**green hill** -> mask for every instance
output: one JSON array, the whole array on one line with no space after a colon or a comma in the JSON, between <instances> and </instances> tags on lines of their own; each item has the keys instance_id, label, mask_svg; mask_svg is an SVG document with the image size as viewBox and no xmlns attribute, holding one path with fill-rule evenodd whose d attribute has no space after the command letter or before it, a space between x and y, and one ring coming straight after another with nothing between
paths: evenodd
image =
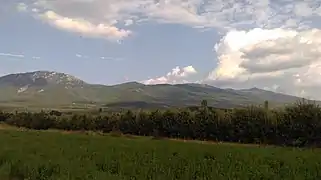
<instances>
[{"instance_id":1,"label":"green hill","mask_svg":"<svg viewBox=\"0 0 321 180\"><path fill-rule=\"evenodd\" d=\"M222 89L208 85L198 84L183 84L171 85L167 84L151 85L145 85L140 83L134 82L125 83L112 86L90 84L70 75L62 73L45 71L32 72L6 75L0 78L0 105L4 106L27 107L46 107L51 108L62 107L81 108L93 106L102 106L112 108L153 108L191 106L199 105L200 101L204 99L208 100L208 105L223 108L227 108L236 107L253 104L261 104L267 99L271 105L281 105L287 103L293 103L301 98L288 95L276 93L255 88L239 90L229 89Z\"/></svg>"}]
</instances>

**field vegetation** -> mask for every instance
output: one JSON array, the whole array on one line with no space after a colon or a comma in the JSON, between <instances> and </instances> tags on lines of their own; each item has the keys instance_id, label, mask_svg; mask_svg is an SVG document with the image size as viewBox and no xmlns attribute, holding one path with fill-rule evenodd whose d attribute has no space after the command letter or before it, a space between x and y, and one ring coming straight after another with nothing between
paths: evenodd
<instances>
[{"instance_id":1,"label":"field vegetation","mask_svg":"<svg viewBox=\"0 0 321 180\"><path fill-rule=\"evenodd\" d=\"M12 112L4 111L0 112L0 142L2 146L0 150L0 179L7 180L66 180L87 179L136 180L153 179L157 180L172 179L203 179L292 179L321 179L321 150L317 148L321 146L321 108L314 104L302 102L280 109L269 109L267 101L263 107L252 107L236 109L217 109L208 107L206 101L202 101L200 107L183 108L167 110L106 112L100 109L94 112L62 112L58 111L40 112ZM241 143L253 145L241 145Z\"/></svg>"},{"instance_id":2,"label":"field vegetation","mask_svg":"<svg viewBox=\"0 0 321 180\"><path fill-rule=\"evenodd\" d=\"M169 110L139 111L134 111L128 110L121 112L114 112L104 113L101 109L94 113L63 113L58 111L30 113L32 112L0 112L0 121L11 125L33 129L57 129L71 131L97 131L105 133L114 133L135 135L142 136L153 136L157 138L165 137L169 138L190 139L245 143L303 147L319 147L321 144L321 108L317 105L303 101L281 109L270 110L266 101L263 107L252 107L226 110L222 109L216 109L208 107L206 101L202 101L202 106L195 108L173 109Z\"/></svg>"},{"instance_id":3,"label":"field vegetation","mask_svg":"<svg viewBox=\"0 0 321 180\"><path fill-rule=\"evenodd\" d=\"M307 149L272 147L263 147L247 145L216 144L174 141L168 140L156 140L152 138L145 137L123 136L115 137L108 135L100 135L96 134L88 135L77 133L68 133L45 131L33 131L0 130L0 140L1 144L0 153L0 180L90 180L96 179L101 180L164 180L168 179L187 180L238 179L242 180L255 179L272 179L297 180L308 179L312 180L321 178L321 151L317 149Z\"/></svg>"}]
</instances>

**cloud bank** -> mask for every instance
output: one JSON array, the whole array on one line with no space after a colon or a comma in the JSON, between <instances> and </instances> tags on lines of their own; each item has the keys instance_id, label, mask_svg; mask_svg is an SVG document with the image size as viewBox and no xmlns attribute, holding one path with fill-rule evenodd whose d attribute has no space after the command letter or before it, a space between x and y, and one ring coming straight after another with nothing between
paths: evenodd
<instances>
[{"instance_id":1,"label":"cloud bank","mask_svg":"<svg viewBox=\"0 0 321 180\"><path fill-rule=\"evenodd\" d=\"M269 0L269 7L275 7L273 11L265 11L264 15L270 18L262 18L256 14L252 20L259 22L265 22L256 24L253 28L237 28L228 31L216 45L214 49L217 55L217 65L203 82L222 87L237 88L246 88L257 87L298 96L316 99L321 99L321 95L318 92L321 85L321 32L318 26L320 23L320 7L321 1L278 1L279 6L277 9L277 4ZM266 26L260 26L260 24L266 24ZM270 14L266 12L274 12Z\"/></svg>"},{"instance_id":2,"label":"cloud bank","mask_svg":"<svg viewBox=\"0 0 321 180\"><path fill-rule=\"evenodd\" d=\"M196 74L198 72L192 66L188 66L181 68L178 66L174 68L173 67L172 71L168 72L165 76L161 76L156 78L149 79L141 82L142 83L151 85L152 84L173 84L184 83L188 82L187 79L191 76Z\"/></svg>"},{"instance_id":3,"label":"cloud bank","mask_svg":"<svg viewBox=\"0 0 321 180\"><path fill-rule=\"evenodd\" d=\"M252 27L269 28L292 28L296 27L305 28L310 24L310 18L321 15L320 0L309 1L295 0L282 0L278 1L266 0L166 0L70 0L30 0L26 2L18 4L19 9L28 10L36 15L40 16L47 22L58 28L70 31L81 33L85 35L97 37L104 37L110 39L122 39L131 35L131 30L119 28L120 26L128 28L132 25L148 21L156 21L160 23L172 23L185 25L191 27L199 28L212 27L227 31L236 28Z\"/></svg>"},{"instance_id":4,"label":"cloud bank","mask_svg":"<svg viewBox=\"0 0 321 180\"><path fill-rule=\"evenodd\" d=\"M321 30L317 29L313 29L300 31L279 29L272 29L268 30L260 29L254 29L247 31L231 31L217 44L216 49L218 56L218 66L210 73L205 82L207 82L222 87L247 88L255 86L258 87L301 96L309 96L313 98L321 98L318 92L321 85Z\"/></svg>"}]
</instances>

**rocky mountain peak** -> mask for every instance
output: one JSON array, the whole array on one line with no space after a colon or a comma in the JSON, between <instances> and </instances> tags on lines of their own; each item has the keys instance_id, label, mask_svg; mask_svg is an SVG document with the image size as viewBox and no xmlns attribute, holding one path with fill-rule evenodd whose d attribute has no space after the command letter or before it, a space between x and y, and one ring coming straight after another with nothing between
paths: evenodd
<instances>
[{"instance_id":1,"label":"rocky mountain peak","mask_svg":"<svg viewBox=\"0 0 321 180\"><path fill-rule=\"evenodd\" d=\"M63 73L56 72L52 71L33 71L35 72L18 73L6 75L7 76L0 77L0 85L11 85L20 87L25 86L37 86L54 85L58 85L73 86L86 84L85 82L73 76Z\"/></svg>"}]
</instances>

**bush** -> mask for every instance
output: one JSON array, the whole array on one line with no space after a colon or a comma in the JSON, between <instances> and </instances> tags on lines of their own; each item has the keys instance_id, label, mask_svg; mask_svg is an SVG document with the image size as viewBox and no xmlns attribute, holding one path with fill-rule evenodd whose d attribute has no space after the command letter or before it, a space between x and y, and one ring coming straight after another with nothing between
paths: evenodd
<instances>
[{"instance_id":1,"label":"bush","mask_svg":"<svg viewBox=\"0 0 321 180\"><path fill-rule=\"evenodd\" d=\"M163 111L158 110L152 111L140 111L134 112L130 110L118 113L107 113L103 116L99 114L61 114L55 111L47 113L43 112L37 113L23 112L12 114L10 113L0 112L0 120L12 125L34 129L42 129L55 128L65 130L90 131L100 131L118 136L122 134L126 134L146 136L152 136L157 139L164 138L174 138L208 140L247 143L270 144L303 147L313 146L316 147L321 147L321 109L318 105L303 101L287 107L283 109L271 110L266 107L252 107L229 110L216 109L210 108L204 105L199 108L174 109Z\"/></svg>"}]
</instances>

